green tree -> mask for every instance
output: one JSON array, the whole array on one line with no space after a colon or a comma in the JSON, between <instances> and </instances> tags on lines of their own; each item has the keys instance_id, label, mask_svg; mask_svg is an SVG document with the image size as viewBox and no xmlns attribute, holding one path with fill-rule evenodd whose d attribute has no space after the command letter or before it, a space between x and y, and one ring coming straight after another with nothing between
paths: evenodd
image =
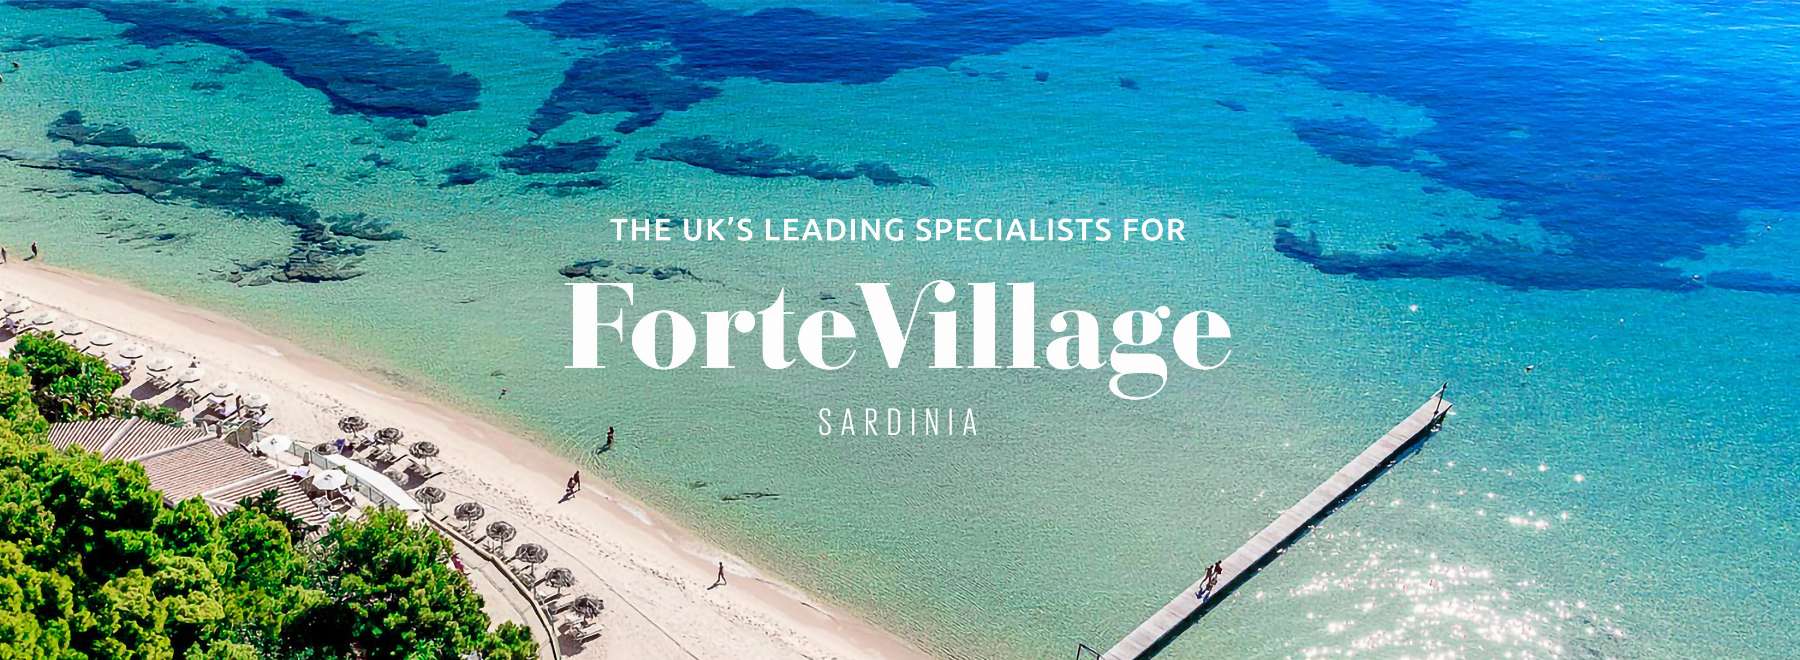
<instances>
[{"instance_id":1,"label":"green tree","mask_svg":"<svg viewBox=\"0 0 1800 660\"><path fill-rule=\"evenodd\" d=\"M52 422L85 420L111 416L120 412L112 392L123 386L124 380L101 359L82 353L50 333L34 331L21 334L11 352L11 359L23 366L29 375L36 405L40 413Z\"/></svg>"},{"instance_id":2,"label":"green tree","mask_svg":"<svg viewBox=\"0 0 1800 660\"><path fill-rule=\"evenodd\" d=\"M534 660L539 657L539 649L528 628L515 622L508 621L499 624L482 649L483 657L488 660Z\"/></svg>"},{"instance_id":3,"label":"green tree","mask_svg":"<svg viewBox=\"0 0 1800 660\"><path fill-rule=\"evenodd\" d=\"M457 657L489 646L488 618L481 609L482 602L464 576L449 567L450 542L423 523L409 523L405 513L394 509L370 509L363 520L351 523L335 522L322 540L313 567L315 583L324 591L327 603L308 611L291 642L313 646L331 656L382 659L417 659Z\"/></svg>"},{"instance_id":4,"label":"green tree","mask_svg":"<svg viewBox=\"0 0 1800 660\"><path fill-rule=\"evenodd\" d=\"M29 372L23 364L0 357L0 422L8 426L11 431L27 438L42 438L47 431L48 423L40 413L33 399L33 392Z\"/></svg>"},{"instance_id":5,"label":"green tree","mask_svg":"<svg viewBox=\"0 0 1800 660\"><path fill-rule=\"evenodd\" d=\"M72 657L70 650L71 634L69 622L74 612L74 599L69 579L40 570L26 563L24 555L17 544L0 541L0 659L13 660L63 658Z\"/></svg>"}]
</instances>

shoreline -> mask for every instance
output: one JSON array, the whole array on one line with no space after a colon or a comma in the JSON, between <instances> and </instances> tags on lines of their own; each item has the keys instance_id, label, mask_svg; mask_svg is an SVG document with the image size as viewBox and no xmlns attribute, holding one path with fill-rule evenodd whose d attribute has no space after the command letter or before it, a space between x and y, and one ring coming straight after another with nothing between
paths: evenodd
<instances>
[{"instance_id":1,"label":"shoreline","mask_svg":"<svg viewBox=\"0 0 1800 660\"><path fill-rule=\"evenodd\" d=\"M448 484L528 515L519 525L531 528L574 556L564 557L600 574L604 588L625 599L626 608L607 608L622 630L591 645L602 652L573 657L877 658L931 658L913 643L753 566L640 502L603 478L590 478L580 496L558 503L567 474L585 468L530 439L535 436L329 359L232 317L178 302L101 275L16 261L0 268L0 288L159 347L200 356L215 377L234 376L250 390L264 390L277 400L274 429L313 442L328 441L338 414L353 410L380 425L402 427L413 437L431 439L443 447ZM707 590L721 561L733 579L726 588Z\"/></svg>"}]
</instances>

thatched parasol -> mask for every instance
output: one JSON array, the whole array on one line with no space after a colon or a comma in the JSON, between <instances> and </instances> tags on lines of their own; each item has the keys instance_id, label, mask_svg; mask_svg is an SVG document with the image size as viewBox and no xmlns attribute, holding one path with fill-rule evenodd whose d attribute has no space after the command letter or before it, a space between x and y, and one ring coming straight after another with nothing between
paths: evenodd
<instances>
[{"instance_id":1,"label":"thatched parasol","mask_svg":"<svg viewBox=\"0 0 1800 660\"><path fill-rule=\"evenodd\" d=\"M150 359L146 366L147 370L154 373L159 373L168 371L174 367L175 363L171 358L165 357L158 357Z\"/></svg>"},{"instance_id":2,"label":"thatched parasol","mask_svg":"<svg viewBox=\"0 0 1800 660\"><path fill-rule=\"evenodd\" d=\"M537 565L547 561L549 556L547 549L537 543L526 543L519 546L514 553L514 558L524 564L522 571L526 576L533 576Z\"/></svg>"},{"instance_id":3,"label":"thatched parasol","mask_svg":"<svg viewBox=\"0 0 1800 660\"><path fill-rule=\"evenodd\" d=\"M260 410L266 408L269 404L269 399L265 394L259 393L251 393L244 396L241 403L247 408L256 409Z\"/></svg>"},{"instance_id":4,"label":"thatched parasol","mask_svg":"<svg viewBox=\"0 0 1800 660\"><path fill-rule=\"evenodd\" d=\"M558 567L548 570L540 582L548 584L556 589L559 596L563 589L573 586L576 582L575 577L571 570L564 567Z\"/></svg>"},{"instance_id":5,"label":"thatched parasol","mask_svg":"<svg viewBox=\"0 0 1800 660\"><path fill-rule=\"evenodd\" d=\"M387 427L376 432L375 437L378 440L385 443L395 443L404 437L404 432L397 428L391 427Z\"/></svg>"},{"instance_id":6,"label":"thatched parasol","mask_svg":"<svg viewBox=\"0 0 1800 660\"><path fill-rule=\"evenodd\" d=\"M415 499L424 504L425 508L428 512L433 504L440 503L446 499L446 494L442 489L435 487L425 487L419 489L413 493Z\"/></svg>"},{"instance_id":7,"label":"thatched parasol","mask_svg":"<svg viewBox=\"0 0 1800 660\"><path fill-rule=\"evenodd\" d=\"M17 314L22 313L28 310L32 307L32 303L22 299L16 299L5 306L4 311L7 315Z\"/></svg>"},{"instance_id":8,"label":"thatched parasol","mask_svg":"<svg viewBox=\"0 0 1800 660\"><path fill-rule=\"evenodd\" d=\"M29 323L34 326L49 326L53 324L57 321L57 315L51 312L45 311L32 316L29 320Z\"/></svg>"},{"instance_id":9,"label":"thatched parasol","mask_svg":"<svg viewBox=\"0 0 1800 660\"><path fill-rule=\"evenodd\" d=\"M456 506L453 512L455 517L459 520L468 523L472 523L482 518L485 514L485 508L480 504L476 502L466 502Z\"/></svg>"},{"instance_id":10,"label":"thatched parasol","mask_svg":"<svg viewBox=\"0 0 1800 660\"><path fill-rule=\"evenodd\" d=\"M360 416L348 416L343 418L339 422L339 428L346 433L357 433L367 428L369 423Z\"/></svg>"},{"instance_id":11,"label":"thatched parasol","mask_svg":"<svg viewBox=\"0 0 1800 660\"><path fill-rule=\"evenodd\" d=\"M135 360L143 357L146 353L145 347L141 344L133 342L125 345L117 351L117 356L130 360Z\"/></svg>"},{"instance_id":12,"label":"thatched parasol","mask_svg":"<svg viewBox=\"0 0 1800 660\"><path fill-rule=\"evenodd\" d=\"M88 342L94 346L104 347L113 345L118 341L118 337L114 333L103 331L91 336Z\"/></svg>"},{"instance_id":13,"label":"thatched parasol","mask_svg":"<svg viewBox=\"0 0 1800 660\"><path fill-rule=\"evenodd\" d=\"M604 608L603 601L590 595L585 594L574 599L569 608L585 620L598 616Z\"/></svg>"},{"instance_id":14,"label":"thatched parasol","mask_svg":"<svg viewBox=\"0 0 1800 660\"><path fill-rule=\"evenodd\" d=\"M425 441L413 443L408 449L412 456L422 459L426 459L435 457L439 455L439 449L435 444Z\"/></svg>"},{"instance_id":15,"label":"thatched parasol","mask_svg":"<svg viewBox=\"0 0 1800 660\"><path fill-rule=\"evenodd\" d=\"M71 320L63 324L59 329L59 333L66 336L75 336L80 335L86 332L88 328L88 324L79 320Z\"/></svg>"},{"instance_id":16,"label":"thatched parasol","mask_svg":"<svg viewBox=\"0 0 1800 660\"><path fill-rule=\"evenodd\" d=\"M512 525L504 521L496 521L489 524L486 528L487 537L492 540L498 543L500 548L504 548L506 543L514 539L517 535L517 529Z\"/></svg>"}]
</instances>

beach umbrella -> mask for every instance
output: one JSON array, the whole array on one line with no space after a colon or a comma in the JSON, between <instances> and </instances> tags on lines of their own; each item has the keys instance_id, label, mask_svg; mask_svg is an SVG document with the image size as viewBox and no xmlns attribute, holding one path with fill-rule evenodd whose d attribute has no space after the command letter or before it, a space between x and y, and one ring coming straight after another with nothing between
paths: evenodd
<instances>
[{"instance_id":1,"label":"beach umbrella","mask_svg":"<svg viewBox=\"0 0 1800 660\"><path fill-rule=\"evenodd\" d=\"M159 357L151 359L146 366L149 371L158 373L167 371L173 368L175 364L172 359L165 357Z\"/></svg>"},{"instance_id":2,"label":"beach umbrella","mask_svg":"<svg viewBox=\"0 0 1800 660\"><path fill-rule=\"evenodd\" d=\"M575 577L571 570L564 567L555 567L546 572L541 582L548 584L557 590L559 596L563 590L577 583Z\"/></svg>"},{"instance_id":3,"label":"beach umbrella","mask_svg":"<svg viewBox=\"0 0 1800 660\"><path fill-rule=\"evenodd\" d=\"M525 564L523 571L528 575L534 575L537 565L547 561L549 554L543 546L535 543L526 543L519 546L515 552L514 558Z\"/></svg>"},{"instance_id":4,"label":"beach umbrella","mask_svg":"<svg viewBox=\"0 0 1800 660\"><path fill-rule=\"evenodd\" d=\"M360 416L349 416L342 418L339 422L339 428L346 433L357 433L367 428L369 423Z\"/></svg>"},{"instance_id":5,"label":"beach umbrella","mask_svg":"<svg viewBox=\"0 0 1800 660\"><path fill-rule=\"evenodd\" d=\"M492 540L498 543L500 548L504 548L506 543L515 538L517 534L516 528L512 525L504 521L497 521L489 524L486 528L487 537Z\"/></svg>"},{"instance_id":6,"label":"beach umbrella","mask_svg":"<svg viewBox=\"0 0 1800 660\"><path fill-rule=\"evenodd\" d=\"M472 523L482 518L485 514L485 510L483 506L476 502L466 502L456 506L453 512L457 519L465 522Z\"/></svg>"},{"instance_id":7,"label":"beach umbrella","mask_svg":"<svg viewBox=\"0 0 1800 660\"><path fill-rule=\"evenodd\" d=\"M86 332L89 327L87 323L79 320L71 320L62 324L59 329L60 334L71 336L80 335Z\"/></svg>"},{"instance_id":8,"label":"beach umbrella","mask_svg":"<svg viewBox=\"0 0 1800 660\"><path fill-rule=\"evenodd\" d=\"M404 437L404 433L399 428L387 427L376 432L375 438L385 443L393 443L398 441Z\"/></svg>"},{"instance_id":9,"label":"beach umbrella","mask_svg":"<svg viewBox=\"0 0 1800 660\"><path fill-rule=\"evenodd\" d=\"M267 407L269 403L268 397L261 393L251 393L243 397L243 405L248 408L258 409L262 409Z\"/></svg>"},{"instance_id":10,"label":"beach umbrella","mask_svg":"<svg viewBox=\"0 0 1800 660\"><path fill-rule=\"evenodd\" d=\"M54 324L58 318L57 315L51 312L40 312L30 318L29 323L35 326L48 326Z\"/></svg>"},{"instance_id":11,"label":"beach umbrella","mask_svg":"<svg viewBox=\"0 0 1800 660\"><path fill-rule=\"evenodd\" d=\"M291 448L293 441L290 436L279 434L273 434L260 438L256 443L257 448L263 455L273 455L286 452Z\"/></svg>"},{"instance_id":12,"label":"beach umbrella","mask_svg":"<svg viewBox=\"0 0 1800 660\"><path fill-rule=\"evenodd\" d=\"M423 504L428 512L432 505L443 502L446 497L446 493L440 488L428 486L417 490L413 494L414 498Z\"/></svg>"},{"instance_id":13,"label":"beach umbrella","mask_svg":"<svg viewBox=\"0 0 1800 660\"><path fill-rule=\"evenodd\" d=\"M213 384L208 391L208 396L213 398L222 399L229 398L237 392L238 386L235 382L229 381L222 381Z\"/></svg>"},{"instance_id":14,"label":"beach umbrella","mask_svg":"<svg viewBox=\"0 0 1800 660\"><path fill-rule=\"evenodd\" d=\"M108 361L109 366L116 371L127 371L132 367L132 363L128 360L116 356Z\"/></svg>"},{"instance_id":15,"label":"beach umbrella","mask_svg":"<svg viewBox=\"0 0 1800 660\"><path fill-rule=\"evenodd\" d=\"M603 610L604 606L602 601L589 595L582 595L573 600L569 608L585 620L595 617Z\"/></svg>"},{"instance_id":16,"label":"beach umbrella","mask_svg":"<svg viewBox=\"0 0 1800 660\"><path fill-rule=\"evenodd\" d=\"M205 370L199 367L188 367L177 373L176 377L176 381L183 384L197 382L205 377Z\"/></svg>"},{"instance_id":17,"label":"beach umbrella","mask_svg":"<svg viewBox=\"0 0 1800 660\"><path fill-rule=\"evenodd\" d=\"M22 313L30 309L32 305L28 300L18 299L7 304L4 308L5 313L9 315Z\"/></svg>"},{"instance_id":18,"label":"beach umbrella","mask_svg":"<svg viewBox=\"0 0 1800 660\"><path fill-rule=\"evenodd\" d=\"M89 343L94 346L109 346L115 344L118 339L117 335L110 332L102 331L89 338Z\"/></svg>"},{"instance_id":19,"label":"beach umbrella","mask_svg":"<svg viewBox=\"0 0 1800 660\"><path fill-rule=\"evenodd\" d=\"M435 444L427 441L420 441L412 444L409 448L411 455L417 458L424 459L432 458L439 455L439 449Z\"/></svg>"},{"instance_id":20,"label":"beach umbrella","mask_svg":"<svg viewBox=\"0 0 1800 660\"><path fill-rule=\"evenodd\" d=\"M135 360L143 357L146 352L145 347L138 343L133 342L121 347L117 352L117 356L130 360Z\"/></svg>"},{"instance_id":21,"label":"beach umbrella","mask_svg":"<svg viewBox=\"0 0 1800 660\"><path fill-rule=\"evenodd\" d=\"M312 475L311 479L314 486L322 490L335 490L342 487L348 483L347 474L340 470L333 469L318 472Z\"/></svg>"}]
</instances>

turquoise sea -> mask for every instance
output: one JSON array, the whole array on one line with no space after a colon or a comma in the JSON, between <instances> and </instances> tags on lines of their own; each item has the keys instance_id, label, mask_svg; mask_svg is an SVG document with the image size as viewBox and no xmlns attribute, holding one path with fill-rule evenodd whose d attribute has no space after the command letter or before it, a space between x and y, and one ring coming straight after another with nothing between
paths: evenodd
<instances>
[{"instance_id":1,"label":"turquoise sea","mask_svg":"<svg viewBox=\"0 0 1800 660\"><path fill-rule=\"evenodd\" d=\"M307 3L11 0L0 2L0 237L16 260L36 240L50 262L103 274L237 316L420 390L512 422L581 457L613 426L622 444L593 468L717 542L947 658L1052 658L1111 643L1448 381L1459 412L1442 431L1181 637L1161 657L1789 657L1798 649L1800 328L1800 22L1782 2L1347 0L1132 2L1125 0L323 0ZM1106 394L1106 372L885 370L871 353L846 372L739 370L568 370L567 281L635 281L642 308L758 309L784 288L800 310L850 304L856 282L1037 281L1041 310L1214 309L1232 323L1232 359L1215 372L1179 372L1156 399L1125 403ZM609 218L750 216L1179 216L1188 222L1183 244L651 244L614 242ZM817 408L867 405L975 407L978 437L818 437Z\"/></svg>"}]
</instances>

